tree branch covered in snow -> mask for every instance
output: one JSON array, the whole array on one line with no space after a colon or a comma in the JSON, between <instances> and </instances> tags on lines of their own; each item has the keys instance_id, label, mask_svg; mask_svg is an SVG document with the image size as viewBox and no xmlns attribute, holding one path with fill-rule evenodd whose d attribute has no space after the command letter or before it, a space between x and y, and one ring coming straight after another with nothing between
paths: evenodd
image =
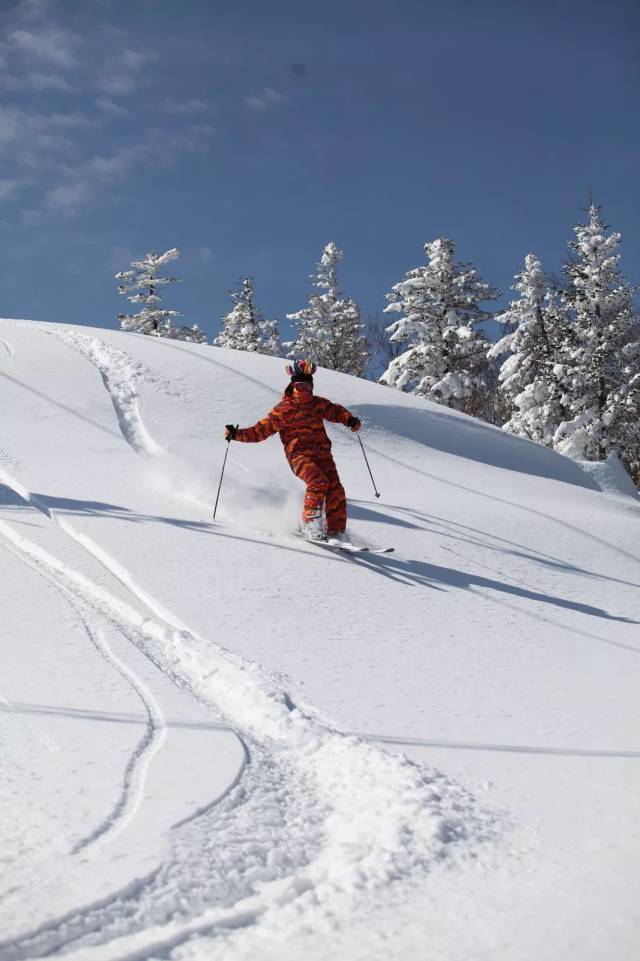
<instances>
[{"instance_id":1,"label":"tree branch covered in snow","mask_svg":"<svg viewBox=\"0 0 640 961\"><path fill-rule=\"evenodd\" d=\"M368 351L360 309L353 299L345 298L338 281L337 267L344 254L333 241L324 248L321 259L310 279L315 292L310 296L308 306L286 317L299 326L297 339L286 344L289 357L307 357L323 367L362 377L368 361Z\"/></svg>"}]
</instances>

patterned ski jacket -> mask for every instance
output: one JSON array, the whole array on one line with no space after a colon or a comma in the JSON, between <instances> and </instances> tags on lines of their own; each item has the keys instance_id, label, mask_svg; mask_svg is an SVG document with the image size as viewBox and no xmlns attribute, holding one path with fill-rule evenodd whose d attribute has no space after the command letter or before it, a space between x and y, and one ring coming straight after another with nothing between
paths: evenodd
<instances>
[{"instance_id":1,"label":"patterned ski jacket","mask_svg":"<svg viewBox=\"0 0 640 961\"><path fill-rule=\"evenodd\" d=\"M234 440L242 442L260 442L278 432L289 463L301 456L308 457L331 455L331 443L324 428L324 420L345 424L352 415L347 409L322 397L313 395L310 390L295 388L290 396L286 394L267 416L251 427L237 430Z\"/></svg>"}]
</instances>

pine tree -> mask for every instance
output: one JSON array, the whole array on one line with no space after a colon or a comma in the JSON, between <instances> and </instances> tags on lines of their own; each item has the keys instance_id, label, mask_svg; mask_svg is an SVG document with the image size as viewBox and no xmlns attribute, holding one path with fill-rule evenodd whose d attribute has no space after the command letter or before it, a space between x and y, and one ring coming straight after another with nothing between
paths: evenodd
<instances>
[{"instance_id":1,"label":"pine tree","mask_svg":"<svg viewBox=\"0 0 640 961\"><path fill-rule=\"evenodd\" d=\"M155 336L166 336L172 328L171 318L180 315L179 311L165 309L161 306L164 299L157 291L159 287L178 282L178 278L158 276L159 269L178 257L180 252L177 248L173 248L162 254L148 253L143 260L131 262L132 269L115 274L116 279L122 282L118 286L118 292L126 297L129 302L143 305L141 310L135 314L124 314L118 315L123 330Z\"/></svg>"},{"instance_id":2,"label":"pine tree","mask_svg":"<svg viewBox=\"0 0 640 961\"><path fill-rule=\"evenodd\" d=\"M619 452L627 464L635 463L640 456L637 425L640 418L640 400L638 386L640 378L640 338L637 317L634 312L632 298L636 289L624 279L620 271L618 249L621 237L601 221L598 207L590 204L587 223L574 227L576 239L568 244L574 256L564 267L569 283L562 296L573 323L573 340L566 346L563 373L566 381L565 400L569 413L556 432L554 445L560 452L589 460L603 460L614 450Z\"/></svg>"},{"instance_id":3,"label":"pine tree","mask_svg":"<svg viewBox=\"0 0 640 961\"><path fill-rule=\"evenodd\" d=\"M408 343L408 348L392 361L381 378L381 382L445 405L478 416L486 409L488 393L487 339L475 327L492 316L479 305L497 297L495 289L480 278L477 269L468 264L456 264L454 260L454 242L444 237L425 245L427 265L410 270L403 281L395 285L387 296L389 303L384 312L398 312L402 316L387 328L393 342Z\"/></svg>"},{"instance_id":4,"label":"pine tree","mask_svg":"<svg viewBox=\"0 0 640 961\"><path fill-rule=\"evenodd\" d=\"M234 304L233 309L222 319L223 331L213 340L213 345L228 348L278 356L281 352L277 321L264 319L261 313L254 304L254 282L249 278L241 278L239 291L232 291L230 295Z\"/></svg>"},{"instance_id":5,"label":"pine tree","mask_svg":"<svg viewBox=\"0 0 640 961\"><path fill-rule=\"evenodd\" d=\"M320 366L362 377L368 361L368 351L360 309L353 299L345 298L338 281L337 269L344 253L331 241L325 247L315 272L310 278L314 291L310 296L308 306L297 312L287 315L288 319L298 325L298 335L296 340L286 344L289 358L306 357Z\"/></svg>"},{"instance_id":6,"label":"pine tree","mask_svg":"<svg viewBox=\"0 0 640 961\"><path fill-rule=\"evenodd\" d=\"M501 409L506 413L505 430L549 446L565 413L562 403L563 388L559 363L569 336L567 319L557 297L547 286L541 263L535 255L530 253L526 256L524 270L516 276L516 282L513 287L521 296L511 302L507 310L495 318L508 332L487 352L490 360L508 355L500 367L498 392Z\"/></svg>"}]
</instances>

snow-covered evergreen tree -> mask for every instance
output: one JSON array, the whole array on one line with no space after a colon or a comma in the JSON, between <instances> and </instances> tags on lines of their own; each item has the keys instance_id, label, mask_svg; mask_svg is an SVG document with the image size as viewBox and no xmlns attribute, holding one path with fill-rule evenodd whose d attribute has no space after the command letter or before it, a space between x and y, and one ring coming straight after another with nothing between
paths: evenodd
<instances>
[{"instance_id":1,"label":"snow-covered evergreen tree","mask_svg":"<svg viewBox=\"0 0 640 961\"><path fill-rule=\"evenodd\" d=\"M362 377L368 360L368 350L360 308L352 298L345 298L338 281L337 269L344 253L332 241L325 246L315 272L310 278L314 291L310 296L308 306L297 312L286 316L298 326L298 337L285 345L291 358L302 357L311 359L319 366Z\"/></svg>"},{"instance_id":2,"label":"snow-covered evergreen tree","mask_svg":"<svg viewBox=\"0 0 640 961\"><path fill-rule=\"evenodd\" d=\"M281 351L277 321L264 319L254 302L254 282L249 278L242 278L239 291L232 291L230 295L234 304L233 309L222 318L223 330L213 341L213 345L228 348L278 356Z\"/></svg>"},{"instance_id":3,"label":"snow-covered evergreen tree","mask_svg":"<svg viewBox=\"0 0 640 961\"><path fill-rule=\"evenodd\" d=\"M560 361L569 337L566 315L554 292L549 289L539 259L532 252L526 256L524 270L516 276L516 282L513 287L521 296L511 302L507 310L494 318L503 325L508 332L487 352L490 360L507 355L500 369L498 390L500 406L507 417L502 429L546 445L551 446L556 431L565 413L561 400L563 393Z\"/></svg>"},{"instance_id":4,"label":"snow-covered evergreen tree","mask_svg":"<svg viewBox=\"0 0 640 961\"><path fill-rule=\"evenodd\" d=\"M175 247L162 254L148 253L143 260L131 262L132 270L120 272L114 276L121 282L118 286L118 292L126 297L131 303L144 305L138 313L118 315L122 329L148 335L198 343L207 343L207 337L197 325L174 327L170 318L182 315L179 311L166 309L162 306L164 299L158 292L158 287L179 282L179 278L158 276L160 269L180 255L180 251Z\"/></svg>"},{"instance_id":5,"label":"snow-covered evergreen tree","mask_svg":"<svg viewBox=\"0 0 640 961\"><path fill-rule=\"evenodd\" d=\"M160 276L159 271L168 263L176 259L180 253L177 248L173 248L160 255L154 252L148 253L144 259L132 262L132 270L122 271L115 275L119 283L118 292L126 297L129 302L142 305L142 309L137 314L122 314L118 316L123 330L156 336L166 336L172 327L171 317L180 316L180 312L162 307L164 299L158 292L159 287L178 282L178 278Z\"/></svg>"},{"instance_id":6,"label":"snow-covered evergreen tree","mask_svg":"<svg viewBox=\"0 0 640 961\"><path fill-rule=\"evenodd\" d=\"M592 460L603 460L613 451L619 452L627 464L639 458L637 422L640 418L638 382L640 375L640 349L638 319L631 300L636 289L623 278L619 268L620 233L612 232L600 219L599 208L591 203L586 224L579 224L574 228L576 239L568 244L574 256L564 267L569 283L562 296L573 322L573 341L565 348L564 375L566 383L565 398L568 414L555 433L555 448L571 456Z\"/></svg>"},{"instance_id":7,"label":"snow-covered evergreen tree","mask_svg":"<svg viewBox=\"0 0 640 961\"><path fill-rule=\"evenodd\" d=\"M425 245L427 264L409 271L402 282L395 285L387 296L388 304L384 311L401 313L401 317L387 328L394 342L408 343L408 348L392 361L380 381L391 386L475 415L481 415L486 407L488 390L487 340L476 325L492 316L479 305L496 297L495 289L479 277L477 269L468 264L457 264L454 260L455 247L452 239L441 238Z\"/></svg>"}]
</instances>

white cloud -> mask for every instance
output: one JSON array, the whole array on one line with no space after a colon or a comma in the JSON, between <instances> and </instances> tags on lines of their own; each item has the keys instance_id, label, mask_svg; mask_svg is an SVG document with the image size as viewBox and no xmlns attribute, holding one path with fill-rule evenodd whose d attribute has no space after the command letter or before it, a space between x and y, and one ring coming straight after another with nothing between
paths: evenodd
<instances>
[{"instance_id":1,"label":"white cloud","mask_svg":"<svg viewBox=\"0 0 640 961\"><path fill-rule=\"evenodd\" d=\"M129 110L121 105L105 98L98 98L95 102L96 107L97 107L105 112L114 116L124 116L129 114Z\"/></svg>"},{"instance_id":2,"label":"white cloud","mask_svg":"<svg viewBox=\"0 0 640 961\"><path fill-rule=\"evenodd\" d=\"M106 156L95 155L85 163L76 168L76 173L88 179L95 178L104 182L111 182L124 176L137 164L149 158L150 149L149 145L143 143L122 147L110 155Z\"/></svg>"},{"instance_id":3,"label":"white cloud","mask_svg":"<svg viewBox=\"0 0 640 961\"><path fill-rule=\"evenodd\" d=\"M209 137L215 133L215 128L211 125L207 123L202 123L198 124L191 124L187 126L186 131L189 134L194 138L203 139Z\"/></svg>"},{"instance_id":4,"label":"white cloud","mask_svg":"<svg viewBox=\"0 0 640 961\"><path fill-rule=\"evenodd\" d=\"M72 159L77 149L77 135L79 131L92 126L92 121L80 113L55 113L50 115L40 114L17 108L0 106L0 160L3 165L3 172L9 176L15 175L11 169L13 167L20 171L27 167L32 170L41 169L54 169L64 163L66 158Z\"/></svg>"},{"instance_id":5,"label":"white cloud","mask_svg":"<svg viewBox=\"0 0 640 961\"><path fill-rule=\"evenodd\" d=\"M13 101L7 96L0 101L0 201L6 202L29 187L29 206L21 205L23 222L36 225L53 216L77 216L109 194L112 185L144 176L145 171L171 165L186 153L207 149L214 130L207 122L211 106L197 97L157 97L150 83L158 69L158 56L130 37L119 27L102 22L98 16L92 29L81 36L66 29L55 20L55 11L65 6L44 0L24 0L15 4L5 22L5 37L0 39L0 87L4 90L47 92L48 113L36 108L39 98L32 96ZM91 95L96 99L84 104L85 114L67 109L69 93ZM131 124L118 124L118 141L110 136L114 127L110 120L138 116L137 133ZM150 128L146 110L153 102L158 128ZM136 95L143 91L149 95L144 101ZM165 114L158 117L158 107Z\"/></svg>"},{"instance_id":6,"label":"white cloud","mask_svg":"<svg viewBox=\"0 0 640 961\"><path fill-rule=\"evenodd\" d=\"M170 134L163 132L162 141L164 148L164 155L161 160L166 163L174 162L175 157L185 152L195 152L206 150L211 137L215 132L215 128L208 124L191 124L181 130L175 131Z\"/></svg>"},{"instance_id":7,"label":"white cloud","mask_svg":"<svg viewBox=\"0 0 640 961\"><path fill-rule=\"evenodd\" d=\"M121 54L121 59L122 65L131 70L138 70L145 66L155 58L146 52L129 49L124 49Z\"/></svg>"},{"instance_id":8,"label":"white cloud","mask_svg":"<svg viewBox=\"0 0 640 961\"><path fill-rule=\"evenodd\" d=\"M195 98L184 100L178 100L174 98L165 98L164 103L164 108L170 113L186 115L191 115L205 112L210 109L210 105L199 99Z\"/></svg>"},{"instance_id":9,"label":"white cloud","mask_svg":"<svg viewBox=\"0 0 640 961\"><path fill-rule=\"evenodd\" d=\"M212 259L213 253L210 247L206 246L200 246L198 252L200 260L204 263L208 263Z\"/></svg>"},{"instance_id":10,"label":"white cloud","mask_svg":"<svg viewBox=\"0 0 640 961\"><path fill-rule=\"evenodd\" d=\"M77 216L86 207L93 204L99 199L105 185L111 185L127 178L139 167L172 162L179 151L171 141L167 141L161 132L148 131L144 141L122 147L107 155L95 155L84 161L67 167L64 172L68 182L59 184L45 191L44 202L46 209L57 214L67 216Z\"/></svg>"},{"instance_id":11,"label":"white cloud","mask_svg":"<svg viewBox=\"0 0 640 961\"><path fill-rule=\"evenodd\" d=\"M289 98L273 88L269 87L265 87L260 93L246 97L245 101L249 107L255 110L262 111L274 106L280 105L288 102Z\"/></svg>"},{"instance_id":12,"label":"white cloud","mask_svg":"<svg viewBox=\"0 0 640 961\"><path fill-rule=\"evenodd\" d=\"M8 36L7 45L10 50L19 52L29 58L51 64L63 69L69 69L77 66L77 51L81 43L80 37L68 31L56 27L46 26L37 31L19 29L11 32Z\"/></svg>"},{"instance_id":13,"label":"white cloud","mask_svg":"<svg viewBox=\"0 0 640 961\"><path fill-rule=\"evenodd\" d=\"M140 75L143 68L153 62L156 58L151 53L125 48L109 57L106 64L102 68L96 81L96 86L102 91L112 96L128 95L137 90L140 84Z\"/></svg>"},{"instance_id":14,"label":"white cloud","mask_svg":"<svg viewBox=\"0 0 640 961\"><path fill-rule=\"evenodd\" d=\"M137 77L125 74L105 74L96 81L97 88L107 94L114 96L122 96L131 94L137 89L138 83Z\"/></svg>"},{"instance_id":15,"label":"white cloud","mask_svg":"<svg viewBox=\"0 0 640 961\"><path fill-rule=\"evenodd\" d=\"M88 183L80 181L73 184L60 185L45 192L45 204L47 208L55 212L67 215L75 215L91 198L91 191Z\"/></svg>"},{"instance_id":16,"label":"white cloud","mask_svg":"<svg viewBox=\"0 0 640 961\"><path fill-rule=\"evenodd\" d=\"M49 74L34 72L29 74L25 78L25 85L37 91L51 90L55 90L66 93L71 93L74 89L72 85L64 78L56 74Z\"/></svg>"}]
</instances>

